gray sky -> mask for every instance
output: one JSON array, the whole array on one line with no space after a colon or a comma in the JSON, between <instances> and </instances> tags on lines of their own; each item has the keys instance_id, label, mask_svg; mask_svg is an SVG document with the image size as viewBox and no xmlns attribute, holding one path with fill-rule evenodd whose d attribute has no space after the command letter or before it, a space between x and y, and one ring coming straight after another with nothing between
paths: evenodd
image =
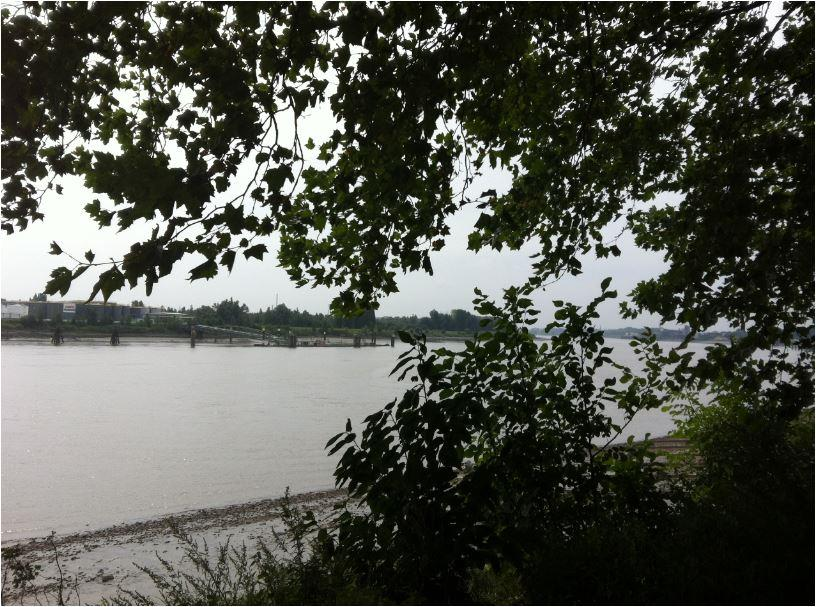
<instances>
[{"instance_id":1,"label":"gray sky","mask_svg":"<svg viewBox=\"0 0 816 607\"><path fill-rule=\"evenodd\" d=\"M43 200L44 221L31 224L25 231L0 237L0 292L5 299L26 299L43 290L52 269L60 265L74 266L67 257L48 254L50 243L54 241L78 259L90 248L96 255L96 261L122 257L132 243L149 235L154 224L137 224L118 234L115 227L102 229L85 213L83 207L95 198L106 199L86 189L81 179L70 177L60 181L64 193L48 192ZM521 251L483 251L477 254L467 250L467 236L481 211L475 208L464 210L450 219L451 235L446 238L446 247L432 256L434 276L419 272L402 276L398 281L400 292L382 300L379 315L427 315L431 308L446 312L454 308L472 310L473 290L476 286L497 299L505 288L523 283L530 275L530 255L536 252L536 244L530 243ZM323 288L296 288L276 263L277 240L273 237L267 244L270 252L263 262L244 260L240 254L230 275L225 270L212 280L190 282L186 279L189 270L204 260L198 256L190 257L175 266L174 273L158 282L149 298L141 286L114 294L110 301L125 303L141 298L147 305L178 307L211 304L231 297L247 304L252 311L274 305L276 299L290 307L325 313L336 291ZM600 261L589 258L582 260L585 273L578 277L567 277L532 298L542 313L540 325L548 323L553 311L552 300L559 299L583 305L600 293L599 284L607 275L613 278L612 286L623 296L640 280L654 276L664 267L661 256L638 249L626 233L617 243L623 254L619 258ZM336 122L326 107L313 110L298 126L302 139L312 138L319 144L336 128ZM510 187L509 174L489 170L468 191L477 195L486 189L495 189L500 195ZM88 297L98 274L92 269L76 280L65 297L56 296L51 299L84 299ZM605 302L598 324L608 329L637 323L620 319L617 302ZM243 189L255 166L245 162L234 181L234 186L218 199L228 200ZM291 125L281 120L281 142L292 135ZM169 150L180 166L185 166L184 154ZM620 231L620 226L610 226L605 235L610 239ZM656 317L642 317L639 324L657 324ZM308 161L316 164L316 149L307 153ZM129 100L121 96L120 102L126 106ZM99 144L90 149L107 149Z\"/></svg>"},{"instance_id":2,"label":"gray sky","mask_svg":"<svg viewBox=\"0 0 816 607\"><path fill-rule=\"evenodd\" d=\"M79 257L91 247L97 253L97 260L120 256L140 236L150 229L144 225L118 233L113 229L100 229L82 209L94 196L75 178L65 180L62 196L50 191L44 199L45 220L10 236L3 235L0 241L0 291L5 299L27 298L43 288L52 269L69 260L48 254L50 242L57 241L63 249ZM530 243L521 251L483 251L477 254L467 250L467 236L480 211L473 209L463 211L451 220L452 233L445 248L433 255L434 276L418 272L402 276L398 281L400 292L381 301L380 315L426 315L432 309L447 311L453 308L471 309L474 286L497 298L505 287L523 283L530 273L530 255L537 249ZM296 288L277 264L274 255L268 255L263 262L238 258L232 273L222 272L213 280L189 282L186 278L188 270L201 262L194 258L184 259L171 275L161 279L148 299L142 286L115 294L111 300L127 304L133 299L141 299L150 305L183 306L209 304L231 297L247 304L252 311L274 305L275 297L286 306L324 313L335 291L324 288ZM659 256L634 247L631 237L626 233L620 240L621 257L602 261L585 259L583 276L566 278L533 297L546 323L552 311L551 299L585 303L598 294L600 281L607 276L613 277L613 287L625 294L641 279L656 275L664 265ZM65 299L83 299L89 295L96 275L89 271L75 282ZM620 320L616 304L607 303L601 311L600 325L610 328L633 323ZM493 185L501 185L502 178L493 177ZM643 318L643 323L655 323L655 318Z\"/></svg>"},{"instance_id":3,"label":"gray sky","mask_svg":"<svg viewBox=\"0 0 816 607\"><path fill-rule=\"evenodd\" d=\"M117 258L127 251L131 243L148 235L153 225L140 224L118 234L112 229L101 230L82 210L94 197L76 177L62 180L64 191L61 196L52 191L44 199L45 221L36 223L23 232L0 236L0 294L7 299L24 299L43 289L53 267L66 264L66 258L48 255L50 241L56 241L66 250L78 257L92 247L98 259ZM530 273L530 255L536 251L532 243L519 252L484 251L478 254L467 251L467 236L480 211L471 208L450 219L452 234L446 239L447 247L432 256L434 275L415 273L401 277L398 283L400 292L381 301L380 315L425 315L432 309L447 311L453 308L471 309L474 286L497 298L505 287L523 283ZM324 313L335 292L324 288L296 288L276 263L274 238L267 245L271 253L262 263L255 260L247 262L239 255L232 273L223 272L213 280L190 282L186 280L187 272L203 260L191 257L178 264L172 275L161 279L148 299L141 286L133 290L126 289L114 295L111 300L126 303L140 298L150 305L183 306L209 304L231 297L247 304L252 311L274 305L276 295L286 306ZM639 250L627 232L617 241L623 255L618 258L599 261L589 258L582 260L584 274L578 277L567 277L532 298L541 312L541 324L548 322L553 311L552 299L561 299L583 305L599 293L599 283L606 276L612 276L612 286L622 295L627 294L638 281L655 276L665 267L661 255ZM331 114L324 106L316 109L299 125L303 140L310 137L319 143L337 126ZM607 302L600 310L599 325L608 328L637 324L655 325L659 320L653 316L643 316L637 321L623 321L618 314L618 302ZM494 172L472 186L475 193L491 188L502 194L509 185L509 177ZM97 277L89 271L75 282L65 299L85 299ZM768 17L775 19L782 13L782 2L774 0ZM608 239L618 233L620 226L613 226L604 234ZM656 82L655 93L661 95L666 83ZM242 185L222 195L228 200ZM281 141L290 126L282 122ZM665 196L658 204L672 202ZM774 41L780 40L783 33L777 32ZM121 96L120 103L127 105L128 99ZM722 322L714 328L727 328Z\"/></svg>"}]
</instances>

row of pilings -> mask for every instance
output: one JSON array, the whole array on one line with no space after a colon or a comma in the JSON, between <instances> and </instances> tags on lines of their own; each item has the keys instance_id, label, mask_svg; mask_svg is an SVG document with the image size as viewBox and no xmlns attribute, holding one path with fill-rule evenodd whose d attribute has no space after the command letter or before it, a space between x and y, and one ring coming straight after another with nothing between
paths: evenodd
<instances>
[{"instance_id":1,"label":"row of pilings","mask_svg":"<svg viewBox=\"0 0 816 607\"><path fill-rule=\"evenodd\" d=\"M55 327L50 340L53 345L60 345L64 343L65 339L62 333L62 329L59 325ZM290 332L285 339L284 346L295 349L298 345L298 337L294 334ZM110 341L110 345L117 346L120 344L121 340L118 328L115 327L111 334ZM190 346L195 347L199 336L196 329L193 325L190 329ZM352 344L354 348L359 348L363 346L363 336L359 335L354 335ZM395 338L392 334L390 337L390 346L394 348L395 342ZM376 346L376 337L372 336L370 346ZM263 335L263 341L266 342L266 333L264 330ZM228 336L230 344L232 342L232 333ZM325 333L322 341L326 341Z\"/></svg>"}]
</instances>

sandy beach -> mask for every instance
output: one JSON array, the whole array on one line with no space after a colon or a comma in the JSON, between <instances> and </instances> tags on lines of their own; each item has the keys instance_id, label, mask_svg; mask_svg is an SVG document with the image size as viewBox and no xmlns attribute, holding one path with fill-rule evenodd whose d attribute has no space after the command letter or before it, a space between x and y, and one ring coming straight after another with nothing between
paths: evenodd
<instances>
[{"instance_id":1,"label":"sandy beach","mask_svg":"<svg viewBox=\"0 0 816 607\"><path fill-rule=\"evenodd\" d=\"M2 547L20 546L20 559L42 567L33 585L24 595L10 589L10 576L3 561L3 604L54 604L59 572L55 558L55 546L65 583L65 604L100 604L104 599L114 597L120 589L136 591L148 596L157 596L152 581L137 565L161 571L159 557L184 567L182 546L171 530L173 524L200 543L205 541L210 550L229 541L230 546L245 545L252 549L259 540L272 544L274 529L277 533L284 529L279 515L283 498L275 498L217 508L193 510L162 517L79 533L53 537L53 545L49 537L4 542ZM332 512L333 506L344 499L345 492L340 490L298 494L290 497L290 505L312 510L320 520Z\"/></svg>"}]
</instances>

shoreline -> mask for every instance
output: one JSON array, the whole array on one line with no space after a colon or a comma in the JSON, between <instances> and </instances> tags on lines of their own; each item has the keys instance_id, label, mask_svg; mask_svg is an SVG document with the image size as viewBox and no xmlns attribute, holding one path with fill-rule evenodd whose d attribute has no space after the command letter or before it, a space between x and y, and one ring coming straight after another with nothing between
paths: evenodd
<instances>
[{"instance_id":1,"label":"shoreline","mask_svg":"<svg viewBox=\"0 0 816 607\"><path fill-rule=\"evenodd\" d=\"M123 345L129 343L178 343L189 344L189 336L177 334L147 333L131 333L123 332L119 335ZM4 332L0 331L0 340L3 344L16 343L50 343L51 332L19 331ZM109 332L96 332L64 334L65 344L108 344L111 336ZM253 340L239 336L233 336L234 343L228 341L228 336L215 338L209 337L198 339L198 345L210 344L219 345L247 345L258 344ZM473 339L474 336L426 334L426 343L439 343L450 342L461 343ZM691 343L706 345L729 343L727 338L719 337L694 339ZM633 337L606 335L605 340L630 341ZM682 339L665 337L657 341L665 343L680 343ZM352 335L328 335L329 339L350 340ZM537 341L550 340L550 335L533 335ZM316 335L298 335L299 340L317 339ZM390 335L378 335L376 339L386 341L390 339ZM388 345L378 343L379 346Z\"/></svg>"},{"instance_id":2,"label":"shoreline","mask_svg":"<svg viewBox=\"0 0 816 607\"><path fill-rule=\"evenodd\" d=\"M107 538L140 534L149 535L166 531L172 521L195 531L204 530L217 526L228 526L253 523L275 517L277 509L286 499L282 496L222 506L196 508L129 522L125 522L98 528L55 535L57 547L64 543L89 542L103 536ZM346 494L345 489L330 489L305 492L288 496L292 505L309 505L329 500L341 500ZM3 547L20 545L24 551L41 549L47 546L50 548L49 536L33 536L4 540L0 543Z\"/></svg>"},{"instance_id":3,"label":"shoreline","mask_svg":"<svg viewBox=\"0 0 816 607\"><path fill-rule=\"evenodd\" d=\"M3 592L3 603L37 604L50 602L44 593L53 593L59 579L59 568L69 582L65 591L71 593L70 603L98 604L105 598L112 598L120 589L133 590L149 595L156 593L149 576L138 567L161 570L160 557L180 566L183 550L172 530L173 524L199 542L203 541L211 549L228 542L232 547L244 544L249 548L255 546L260 539L271 545L275 533L283 530L280 518L280 509L286 498L276 497L220 507L195 509L135 522L124 523L98 529L53 536L53 545L49 536L6 540L2 542L3 549L18 547L20 560L43 567L31 588L23 598L18 592ZM347 495L342 488L289 495L289 504L314 511L319 519L325 519ZM55 549L59 558L60 569L54 559Z\"/></svg>"}]
</instances>

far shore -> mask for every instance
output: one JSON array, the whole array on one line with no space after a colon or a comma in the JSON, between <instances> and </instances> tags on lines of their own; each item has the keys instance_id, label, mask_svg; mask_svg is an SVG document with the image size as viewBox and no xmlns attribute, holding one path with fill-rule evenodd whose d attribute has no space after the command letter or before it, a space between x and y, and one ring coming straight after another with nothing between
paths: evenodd
<instances>
[{"instance_id":1,"label":"far shore","mask_svg":"<svg viewBox=\"0 0 816 607\"><path fill-rule=\"evenodd\" d=\"M123 331L120 335L120 346L129 343L189 343L189 336L174 334L148 333L129 334ZM53 333L41 332L29 332L15 331L2 334L2 343L49 343ZM111 335L110 331L102 332L83 332L75 335L67 331L63 333L64 343L86 343L90 344L109 343ZM242 337L233 337L232 343L227 336L213 337L197 338L197 344L242 345L252 345L260 342ZM463 342L473 338L455 335L428 335L425 340L430 343L453 342ZM351 342L352 337L347 335L340 335L334 336L328 335L328 340ZM390 335L377 335L378 343L387 345ZM299 339L306 340L319 339L311 335L299 335Z\"/></svg>"},{"instance_id":2,"label":"far shore","mask_svg":"<svg viewBox=\"0 0 816 607\"><path fill-rule=\"evenodd\" d=\"M184 335L174 334L150 333L129 334L125 332L120 332L120 346L129 343L179 343L189 344L190 338ZM11 332L1 332L2 343L49 343L53 334L40 331L36 332L15 331ZM64 344L108 344L111 336L110 331L104 332L84 332L79 334L63 333ZM209 344L243 346L251 346L260 342L242 337L234 337L231 342L227 336L214 337L197 338L197 344ZM426 338L427 343L462 343L473 339L473 336L429 334ZM711 344L718 343L728 343L728 339L721 337L715 337L708 339L696 339L693 343ZM350 342L352 338L346 335L327 336L329 340ZM606 340L630 341L633 337L608 335ZM390 336L377 335L378 345L387 345ZM680 343L680 339L663 338L657 341L673 343ZM299 335L300 340L313 340L318 338L311 335ZM548 335L535 335L536 340L547 340L552 337Z\"/></svg>"}]
</instances>

